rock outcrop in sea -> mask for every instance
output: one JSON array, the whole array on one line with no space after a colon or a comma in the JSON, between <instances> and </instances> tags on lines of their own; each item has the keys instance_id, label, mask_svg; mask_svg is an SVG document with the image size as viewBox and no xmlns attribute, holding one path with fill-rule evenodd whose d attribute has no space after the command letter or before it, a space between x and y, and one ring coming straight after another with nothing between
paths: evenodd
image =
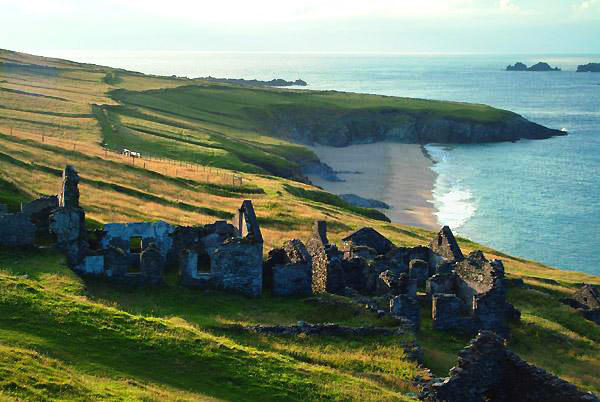
<instances>
[{"instance_id":1,"label":"rock outcrop in sea","mask_svg":"<svg viewBox=\"0 0 600 402\"><path fill-rule=\"evenodd\" d=\"M578 66L576 72L600 72L600 63L589 63L587 64Z\"/></svg>"},{"instance_id":2,"label":"rock outcrop in sea","mask_svg":"<svg viewBox=\"0 0 600 402\"><path fill-rule=\"evenodd\" d=\"M506 66L506 71L534 71L538 72L543 71L561 71L561 69L557 67L551 67L548 63L544 62L539 62L529 67L527 67L524 63L518 62L513 65Z\"/></svg>"}]
</instances>

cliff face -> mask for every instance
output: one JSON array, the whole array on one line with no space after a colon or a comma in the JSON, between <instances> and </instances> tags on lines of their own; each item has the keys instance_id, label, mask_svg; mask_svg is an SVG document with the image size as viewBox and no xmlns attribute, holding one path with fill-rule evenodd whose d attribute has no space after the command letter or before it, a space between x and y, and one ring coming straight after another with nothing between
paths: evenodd
<instances>
[{"instance_id":1,"label":"cliff face","mask_svg":"<svg viewBox=\"0 0 600 402\"><path fill-rule=\"evenodd\" d=\"M511 113L499 120L490 121L443 117L427 113L411 113L390 109L371 109L348 111L343 112L316 110L312 113L305 110L298 112L291 108L281 108L271 114L270 131L279 136L297 142L307 144L318 144L342 147L352 144L370 143L388 140L406 143L471 143L513 141L520 139L543 139L567 134L559 130L550 129L527 120L519 115Z\"/></svg>"}]
</instances>

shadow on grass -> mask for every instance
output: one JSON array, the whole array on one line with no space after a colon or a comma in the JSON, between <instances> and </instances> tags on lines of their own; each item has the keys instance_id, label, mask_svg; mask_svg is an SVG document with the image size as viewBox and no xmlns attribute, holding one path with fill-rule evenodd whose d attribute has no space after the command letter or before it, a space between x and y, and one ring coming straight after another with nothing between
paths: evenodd
<instances>
[{"instance_id":1,"label":"shadow on grass","mask_svg":"<svg viewBox=\"0 0 600 402\"><path fill-rule=\"evenodd\" d=\"M229 340L221 340L201 332L193 332L187 329L170 327L157 320L141 318L99 306L84 304L66 297L52 297L37 286L19 286L24 283L15 281L3 284L12 298L0 300L0 331L3 341L21 346L33 348L85 371L96 370L107 371L113 376L131 376L177 388L201 392L215 397L232 400L239 399L255 400L300 399L304 396L314 398L318 392L317 387L312 383L295 367L296 363L292 360L237 345Z\"/></svg>"}]
</instances>

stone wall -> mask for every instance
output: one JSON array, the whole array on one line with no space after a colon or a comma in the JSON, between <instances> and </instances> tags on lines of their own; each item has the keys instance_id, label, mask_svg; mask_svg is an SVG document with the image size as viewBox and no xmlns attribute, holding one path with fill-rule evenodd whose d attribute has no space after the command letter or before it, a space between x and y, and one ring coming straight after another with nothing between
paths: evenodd
<instances>
[{"instance_id":1,"label":"stone wall","mask_svg":"<svg viewBox=\"0 0 600 402\"><path fill-rule=\"evenodd\" d=\"M24 247L31 246L35 243L36 230L36 226L30 221L28 216L22 213L9 213L5 214L0 214L0 246L5 247Z\"/></svg>"},{"instance_id":2,"label":"stone wall","mask_svg":"<svg viewBox=\"0 0 600 402\"><path fill-rule=\"evenodd\" d=\"M211 271L216 285L224 289L237 291L250 296L260 296L262 292L262 243L256 243L244 238L232 238L227 240L224 244L217 248L211 261Z\"/></svg>"},{"instance_id":3,"label":"stone wall","mask_svg":"<svg viewBox=\"0 0 600 402\"><path fill-rule=\"evenodd\" d=\"M85 212L79 205L79 191L78 186L80 178L77 172L73 166L67 165L63 172L63 176L61 187L58 196L58 207L52 211L48 219L50 232L56 236L56 244L57 248L65 253L69 266L76 269L82 264L89 251L89 246L87 242L87 234L85 224Z\"/></svg>"},{"instance_id":4,"label":"stone wall","mask_svg":"<svg viewBox=\"0 0 600 402\"><path fill-rule=\"evenodd\" d=\"M471 317L467 317L463 315L462 301L455 294L434 294L432 302L432 312L433 328L437 330L459 330L465 332L471 332L473 329L473 325Z\"/></svg>"},{"instance_id":5,"label":"stone wall","mask_svg":"<svg viewBox=\"0 0 600 402\"><path fill-rule=\"evenodd\" d=\"M589 285L585 284L574 292L573 297L560 299L562 302L577 310L583 317L600 325L600 286L596 285Z\"/></svg>"},{"instance_id":6,"label":"stone wall","mask_svg":"<svg viewBox=\"0 0 600 402\"><path fill-rule=\"evenodd\" d=\"M426 292L428 297L432 299L435 294L455 294L456 290L456 284L457 280L456 276L453 272L446 274L438 274L431 276L426 282Z\"/></svg>"},{"instance_id":7,"label":"stone wall","mask_svg":"<svg viewBox=\"0 0 600 402\"><path fill-rule=\"evenodd\" d=\"M58 196L46 196L32 201L22 206L21 212L28 216L30 220L37 228L37 234L42 235L49 233L49 220L53 210L55 210L59 205Z\"/></svg>"},{"instance_id":8,"label":"stone wall","mask_svg":"<svg viewBox=\"0 0 600 402\"><path fill-rule=\"evenodd\" d=\"M442 381L430 384L425 388L419 397L423 400L433 402L482 402L486 401L503 402L523 402L546 401L575 402L597 402L598 398L593 394L579 390L573 385L535 366L529 364L521 359L515 354L506 348L502 339L491 331L482 331L468 346L459 353L458 364L450 370L450 376Z\"/></svg>"},{"instance_id":9,"label":"stone wall","mask_svg":"<svg viewBox=\"0 0 600 402\"><path fill-rule=\"evenodd\" d=\"M236 215L234 219L234 225L238 231L238 235L249 239L255 242L263 243L262 235L251 200L244 200L240 208L236 211Z\"/></svg>"},{"instance_id":10,"label":"stone wall","mask_svg":"<svg viewBox=\"0 0 600 402\"><path fill-rule=\"evenodd\" d=\"M392 315L405 318L407 321L411 323L413 330L418 331L420 327L420 306L417 300L409 295L404 294L393 297L390 301L390 312Z\"/></svg>"},{"instance_id":11,"label":"stone wall","mask_svg":"<svg viewBox=\"0 0 600 402\"><path fill-rule=\"evenodd\" d=\"M272 294L276 296L308 296L312 294L312 269L310 263L298 263L294 264L276 265L273 269L273 281Z\"/></svg>"},{"instance_id":12,"label":"stone wall","mask_svg":"<svg viewBox=\"0 0 600 402\"><path fill-rule=\"evenodd\" d=\"M166 223L161 221L156 222L120 223L112 223L104 225L104 233L100 243L101 249L106 249L112 246L123 250L126 254L130 254L130 238L139 237L142 239L142 249L150 243L154 243L163 258L166 259L173 257L169 254L173 246L173 239L170 235L175 231L175 226Z\"/></svg>"},{"instance_id":13,"label":"stone wall","mask_svg":"<svg viewBox=\"0 0 600 402\"><path fill-rule=\"evenodd\" d=\"M66 254L68 265L74 268L82 262L88 251L86 239L85 218L85 213L82 208L62 207L53 211L49 220L50 232L56 236L56 247Z\"/></svg>"},{"instance_id":14,"label":"stone wall","mask_svg":"<svg viewBox=\"0 0 600 402\"><path fill-rule=\"evenodd\" d=\"M284 243L281 252L270 252L271 260L273 263L270 273L272 275L271 282L273 295L282 296L306 296L312 294L312 259L303 243L297 239L293 239Z\"/></svg>"},{"instance_id":15,"label":"stone wall","mask_svg":"<svg viewBox=\"0 0 600 402\"><path fill-rule=\"evenodd\" d=\"M325 222L320 221L313 224L313 231L311 236L307 242L306 247L312 259L312 289L313 293L342 293L345 287L342 263L343 253L338 250L336 246L324 242L327 240Z\"/></svg>"}]
</instances>

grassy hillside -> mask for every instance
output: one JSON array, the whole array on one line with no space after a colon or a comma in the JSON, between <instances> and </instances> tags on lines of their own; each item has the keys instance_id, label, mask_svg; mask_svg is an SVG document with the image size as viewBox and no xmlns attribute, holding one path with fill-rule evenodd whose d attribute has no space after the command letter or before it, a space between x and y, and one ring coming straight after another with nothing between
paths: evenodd
<instances>
[{"instance_id":1,"label":"grassy hillside","mask_svg":"<svg viewBox=\"0 0 600 402\"><path fill-rule=\"evenodd\" d=\"M282 134L276 126L287 116L324 124L342 118L349 112L356 114L377 112L355 129L367 136L372 119L380 120L384 114L388 120L401 119L417 114L481 122L501 121L515 114L484 105L325 91L310 91L241 86L180 78L147 76L137 73L105 67L38 57L0 50L0 73L2 80L0 91L0 122L19 130L72 140L101 143L114 151L129 148L149 155L180 160L250 173L267 173L285 177L300 177L300 163L317 160L316 156L306 148L278 139Z\"/></svg>"},{"instance_id":2,"label":"grassy hillside","mask_svg":"<svg viewBox=\"0 0 600 402\"><path fill-rule=\"evenodd\" d=\"M315 94L313 98L300 92L239 87L149 76L101 67L0 51L0 201L16 209L21 202L45 194L56 194L59 184L58 174L67 162L75 165L81 174L81 201L89 218L97 223L155 220L191 225L229 218L245 197L253 199L268 249L290 238L305 239L314 219L328 220L330 240L337 241L354 229L370 225L400 245L426 244L434 234L424 230L387 223L368 210L355 209L319 189L272 175L295 171L298 161L313 156L303 148L262 134L259 122L248 117L248 101L263 108L295 96L295 102L339 108L337 97L342 97L346 108L363 95ZM65 267L63 257L47 248L31 252L0 251L0 398L42 399L185 400L225 399L232 400L318 399L407 400L417 390L412 380L429 374L406 358L405 345L413 340L409 334L401 338L325 338L260 336L242 331L239 326L259 323L336 322L346 325L392 325L338 297L325 297L324 301L272 298L248 299L224 293L182 290L172 282L160 289L127 288L78 277ZM463 252L481 247L489 258L503 258L509 278L523 278L528 288L510 287L509 300L523 312L523 324L513 327L509 345L525 359L587 389L600 392L600 329L557 301L581 282L600 283L600 278L564 271L505 255L461 238ZM423 328L416 338L425 350L425 365L438 377L456 362L456 352L469 342L466 337L432 330L427 307L423 309ZM130 159L106 150L103 142L111 149L132 148L152 158ZM366 98L356 105L381 102L403 102L383 97Z\"/></svg>"}]
</instances>

